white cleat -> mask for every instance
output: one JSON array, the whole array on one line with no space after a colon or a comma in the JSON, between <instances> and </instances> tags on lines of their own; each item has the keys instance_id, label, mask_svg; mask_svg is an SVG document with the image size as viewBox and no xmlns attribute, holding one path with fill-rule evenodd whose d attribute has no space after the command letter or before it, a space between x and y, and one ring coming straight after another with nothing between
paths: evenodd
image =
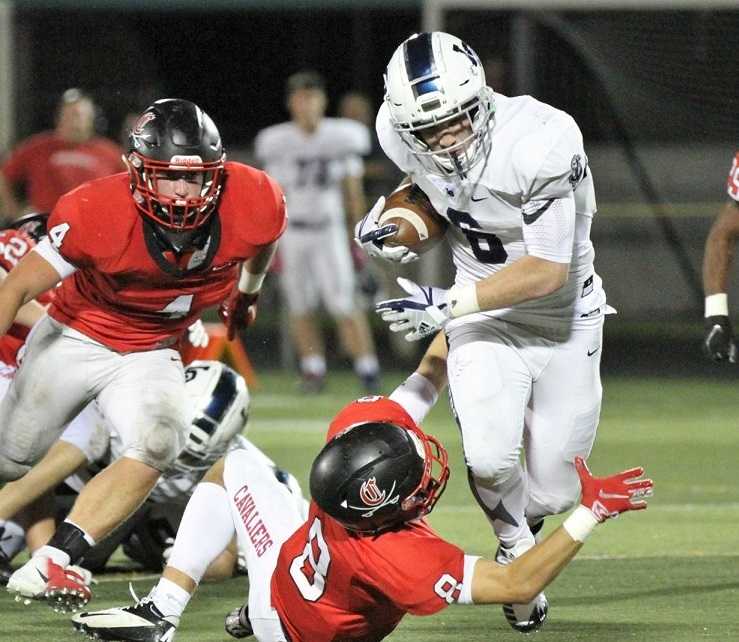
<instances>
[{"instance_id":1,"label":"white cleat","mask_svg":"<svg viewBox=\"0 0 739 642\"><path fill-rule=\"evenodd\" d=\"M92 595L88 585L92 580L91 572L79 567L71 566L64 568L45 556L37 556L30 559L10 576L7 586L8 592L15 594L15 600L27 605L34 601L45 601L57 612L66 612L79 610L90 600Z\"/></svg>"}]
</instances>

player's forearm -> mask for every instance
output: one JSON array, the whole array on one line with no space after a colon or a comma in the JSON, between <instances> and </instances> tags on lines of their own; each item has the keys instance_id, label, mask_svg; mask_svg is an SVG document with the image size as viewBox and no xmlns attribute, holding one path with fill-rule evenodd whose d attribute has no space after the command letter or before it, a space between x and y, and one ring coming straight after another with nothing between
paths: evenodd
<instances>
[{"instance_id":1,"label":"player's forearm","mask_svg":"<svg viewBox=\"0 0 739 642\"><path fill-rule=\"evenodd\" d=\"M15 321L18 312L25 301L27 294L9 284L5 281L0 286L0 335L4 335Z\"/></svg>"},{"instance_id":2,"label":"player's forearm","mask_svg":"<svg viewBox=\"0 0 739 642\"><path fill-rule=\"evenodd\" d=\"M251 293L258 292L261 288L262 283L268 269L271 264L277 248L277 241L265 246L255 255L242 264L241 273L238 285L240 291L247 293Z\"/></svg>"},{"instance_id":3,"label":"player's forearm","mask_svg":"<svg viewBox=\"0 0 739 642\"><path fill-rule=\"evenodd\" d=\"M735 203L727 203L722 209L710 231L706 241L703 264L703 276L704 294L710 295L727 291L730 273L736 244L739 239L739 206Z\"/></svg>"},{"instance_id":4,"label":"player's forearm","mask_svg":"<svg viewBox=\"0 0 739 642\"><path fill-rule=\"evenodd\" d=\"M448 351L444 332L439 332L429 346L417 368L416 372L430 381L439 393L446 387L447 381L446 362Z\"/></svg>"},{"instance_id":5,"label":"player's forearm","mask_svg":"<svg viewBox=\"0 0 739 642\"><path fill-rule=\"evenodd\" d=\"M566 283L569 271L569 265L550 261L531 256L525 256L494 274L480 281L475 284L477 303L481 311L500 309L549 295L555 292Z\"/></svg>"},{"instance_id":6,"label":"player's forearm","mask_svg":"<svg viewBox=\"0 0 739 642\"><path fill-rule=\"evenodd\" d=\"M21 306L15 318L15 322L30 328L46 313L46 308L34 300L32 300Z\"/></svg>"},{"instance_id":7,"label":"player's forearm","mask_svg":"<svg viewBox=\"0 0 739 642\"><path fill-rule=\"evenodd\" d=\"M472 599L475 604L504 603L528 603L549 584L569 562L582 546L582 542L576 542L564 529L558 528L548 538L508 565L502 566L491 561L482 559L477 562L473 576Z\"/></svg>"}]
</instances>

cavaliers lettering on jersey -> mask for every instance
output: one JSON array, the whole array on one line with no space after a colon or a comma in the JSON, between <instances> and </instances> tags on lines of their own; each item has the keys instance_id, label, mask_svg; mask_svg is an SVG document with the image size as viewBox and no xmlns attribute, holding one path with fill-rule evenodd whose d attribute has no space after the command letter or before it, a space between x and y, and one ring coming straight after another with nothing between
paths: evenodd
<instances>
[{"instance_id":1,"label":"cavaliers lettering on jersey","mask_svg":"<svg viewBox=\"0 0 739 642\"><path fill-rule=\"evenodd\" d=\"M509 97L495 93L496 110L491 132L491 151L487 159L477 163L466 180L460 183L427 173L393 129L387 105L383 104L377 115L376 129L384 153L427 194L435 209L451 222L446 235L456 270L455 283L464 284L484 279L523 257L529 255L560 263L569 263L569 279L562 288L550 295L521 303L512 307L463 316L450 322L447 329L497 316L516 324L538 328L569 327L576 319L602 314L605 308L605 295L593 266L594 252L589 231L596 208L593 179L584 149L581 132L571 116L529 96ZM574 202L574 221L564 217L552 203L561 199ZM555 246L564 245L563 239L569 240L566 250Z\"/></svg>"},{"instance_id":2,"label":"cavaliers lettering on jersey","mask_svg":"<svg viewBox=\"0 0 739 642\"><path fill-rule=\"evenodd\" d=\"M137 210L132 198L127 174L119 174L87 183L62 197L54 209L48 222L49 234L59 254L78 270L62 282L49 313L54 319L119 352L140 351L172 346L180 334L199 317L203 309L220 304L227 297L237 278L240 264L256 254L262 247L275 241L283 233L286 223L284 199L280 187L264 172L239 163L229 162L225 165L226 180L222 196L201 249L191 253L184 264L175 265L163 258L150 224Z\"/></svg>"},{"instance_id":3,"label":"cavaliers lettering on jersey","mask_svg":"<svg viewBox=\"0 0 739 642\"><path fill-rule=\"evenodd\" d=\"M0 230L0 266L7 272L11 271L17 264L37 243L25 231L13 229ZM29 328L19 324L13 324L4 336L0 337L0 362L12 366L17 366L17 352L23 344L29 332ZM53 297L52 292L46 292L36 299L43 304L49 303Z\"/></svg>"},{"instance_id":4,"label":"cavaliers lettering on jersey","mask_svg":"<svg viewBox=\"0 0 739 642\"><path fill-rule=\"evenodd\" d=\"M405 614L428 615L437 612L458 599L464 575L464 554L462 550L440 538L423 519L411 522L398 529L373 536L350 533L311 502L308 520L282 545L271 583L272 603L291 642L335 642L349 640L371 642L382 639L392 632Z\"/></svg>"},{"instance_id":5,"label":"cavaliers lettering on jersey","mask_svg":"<svg viewBox=\"0 0 739 642\"><path fill-rule=\"evenodd\" d=\"M727 193L732 199L739 202L739 151L737 151L733 160L732 166L727 181Z\"/></svg>"}]
</instances>

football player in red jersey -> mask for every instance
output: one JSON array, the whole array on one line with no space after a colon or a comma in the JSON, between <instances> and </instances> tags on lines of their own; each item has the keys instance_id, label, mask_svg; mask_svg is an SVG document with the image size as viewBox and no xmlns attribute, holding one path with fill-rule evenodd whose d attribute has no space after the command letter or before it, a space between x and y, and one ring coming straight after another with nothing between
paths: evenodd
<instances>
[{"instance_id":1,"label":"football player in red jersey","mask_svg":"<svg viewBox=\"0 0 739 642\"><path fill-rule=\"evenodd\" d=\"M603 478L593 478L581 457L575 461L582 487L581 504L553 534L506 566L469 554L441 538L424 519L443 493L449 473L445 448L433 437L424 433L400 405L384 397L368 397L347 405L330 424L327 444L314 461L310 472L311 502L308 519L302 525L277 487L243 451L233 451L215 465L195 491L185 511L169 563L160 580L148 596L127 607L79 614L72 619L78 629L97 639L170 642L209 556L219 553L234 533L246 548L250 585L248 603L228 615L225 629L236 638L254 634L259 642L328 642L334 640L379 641L392 632L405 614L429 615L455 603L526 603L550 583L573 557L596 524L626 511L644 509L652 488L651 480L641 478L641 467ZM547 615L536 612L532 629ZM202 538L203 523L209 524L209 537Z\"/></svg>"},{"instance_id":2,"label":"football player in red jersey","mask_svg":"<svg viewBox=\"0 0 739 642\"><path fill-rule=\"evenodd\" d=\"M727 180L727 193L729 198L720 211L710 230L705 246L703 265L703 278L705 298L705 336L703 345L706 356L715 361L727 361L735 364L739 357L729 315L727 292L729 281L729 272L733 258L735 245L739 237L739 151L737 151Z\"/></svg>"},{"instance_id":3,"label":"football player in red jersey","mask_svg":"<svg viewBox=\"0 0 739 642\"><path fill-rule=\"evenodd\" d=\"M25 257L0 286L0 333L6 332L21 304L61 282L49 311L29 336L24 360L0 406L0 479L17 479L47 451L67 422L94 398L126 444L125 453L89 483L51 541L9 579L8 589L25 598L53 601L56 606L74 608L90 598L89 592L69 583L62 569L78 560L93 543L109 533L137 508L184 445L187 429L183 366L175 345L180 334L209 306L220 305L230 338L254 320L259 289L286 223L284 199L279 186L263 172L235 162L226 162L218 129L209 116L193 103L179 99L161 99L145 110L130 133L127 157L128 172L89 182L60 198L49 218L49 237Z\"/></svg>"}]
</instances>

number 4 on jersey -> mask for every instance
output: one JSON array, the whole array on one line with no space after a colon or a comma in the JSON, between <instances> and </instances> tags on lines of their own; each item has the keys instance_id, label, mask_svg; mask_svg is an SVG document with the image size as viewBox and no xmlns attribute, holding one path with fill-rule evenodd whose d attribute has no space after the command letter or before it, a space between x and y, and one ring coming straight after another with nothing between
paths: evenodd
<instances>
[{"instance_id":1,"label":"number 4 on jersey","mask_svg":"<svg viewBox=\"0 0 739 642\"><path fill-rule=\"evenodd\" d=\"M67 223L61 223L49 229L48 235L52 244L57 250L61 248L64 238L71 226Z\"/></svg>"}]
</instances>

